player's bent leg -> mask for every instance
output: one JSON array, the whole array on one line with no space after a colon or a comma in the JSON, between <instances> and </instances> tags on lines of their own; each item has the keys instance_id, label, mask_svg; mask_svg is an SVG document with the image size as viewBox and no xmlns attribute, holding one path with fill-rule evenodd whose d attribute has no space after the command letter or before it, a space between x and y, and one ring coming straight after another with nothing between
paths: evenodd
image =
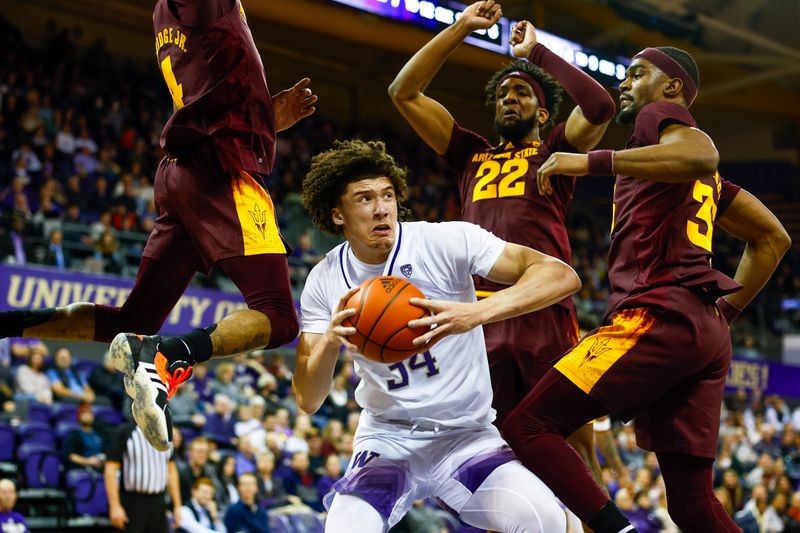
<instances>
[{"instance_id":1,"label":"player's bent leg","mask_svg":"<svg viewBox=\"0 0 800 533\"><path fill-rule=\"evenodd\" d=\"M555 533L567 531L567 517L550 489L518 461L512 461L497 467L475 491L461 509L459 517L463 522L479 528L508 533Z\"/></svg>"},{"instance_id":2,"label":"player's bent leg","mask_svg":"<svg viewBox=\"0 0 800 533\"><path fill-rule=\"evenodd\" d=\"M603 481L600 466L595 449L594 442L594 432L592 424L585 424L579 428L571 435L567 439L570 444L582 458L588 467L594 478L603 491L608 493Z\"/></svg>"},{"instance_id":3,"label":"player's bent leg","mask_svg":"<svg viewBox=\"0 0 800 533\"><path fill-rule=\"evenodd\" d=\"M374 507L358 496L343 494L336 494L327 515L325 526L325 533L350 533L356 530L360 532L371 533L382 533L386 531L387 527L381 515Z\"/></svg>"},{"instance_id":4,"label":"player's bent leg","mask_svg":"<svg viewBox=\"0 0 800 533\"><path fill-rule=\"evenodd\" d=\"M212 333L213 356L223 356L264 347L275 348L293 340L298 335L299 325L292 297L287 261L284 255L276 254L260 254L258 255L234 257L222 260L218 264L240 290L248 306L248 310L237 311L223 318Z\"/></svg>"},{"instance_id":5,"label":"player's bent leg","mask_svg":"<svg viewBox=\"0 0 800 533\"><path fill-rule=\"evenodd\" d=\"M712 472L714 459L680 454L656 452L658 463L665 481L669 515L682 531L689 533L717 533L740 532L741 530L727 514L713 492Z\"/></svg>"},{"instance_id":6,"label":"player's bent leg","mask_svg":"<svg viewBox=\"0 0 800 533\"><path fill-rule=\"evenodd\" d=\"M628 531L629 523L595 481L588 468L576 451L566 442L566 437L592 420L607 413L603 406L586 394L559 372L554 369L549 371L510 416L503 428L503 434L523 464L541 479L566 506L598 533Z\"/></svg>"}]
</instances>

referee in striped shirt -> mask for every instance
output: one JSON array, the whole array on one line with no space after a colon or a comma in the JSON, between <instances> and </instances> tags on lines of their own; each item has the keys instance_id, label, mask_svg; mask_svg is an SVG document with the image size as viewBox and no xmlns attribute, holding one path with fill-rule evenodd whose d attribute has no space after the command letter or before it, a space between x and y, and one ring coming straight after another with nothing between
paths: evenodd
<instances>
[{"instance_id":1,"label":"referee in striped shirt","mask_svg":"<svg viewBox=\"0 0 800 533\"><path fill-rule=\"evenodd\" d=\"M175 527L179 527L179 510L181 506L180 486L177 469L172 457L172 451L160 452L151 446L135 423L131 422L119 428L109 441L104 476L109 505L110 520L113 526L128 533L168 533L167 509L165 494L168 490L172 502Z\"/></svg>"}]
</instances>

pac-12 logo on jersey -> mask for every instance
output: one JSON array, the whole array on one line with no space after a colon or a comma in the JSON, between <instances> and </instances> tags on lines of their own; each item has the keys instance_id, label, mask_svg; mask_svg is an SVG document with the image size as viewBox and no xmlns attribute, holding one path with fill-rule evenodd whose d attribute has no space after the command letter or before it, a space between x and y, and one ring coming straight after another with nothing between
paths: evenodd
<instances>
[{"instance_id":1,"label":"pac-12 logo on jersey","mask_svg":"<svg viewBox=\"0 0 800 533\"><path fill-rule=\"evenodd\" d=\"M411 264L405 264L400 267L400 271L405 277L410 278L411 275L413 271L412 266Z\"/></svg>"}]
</instances>

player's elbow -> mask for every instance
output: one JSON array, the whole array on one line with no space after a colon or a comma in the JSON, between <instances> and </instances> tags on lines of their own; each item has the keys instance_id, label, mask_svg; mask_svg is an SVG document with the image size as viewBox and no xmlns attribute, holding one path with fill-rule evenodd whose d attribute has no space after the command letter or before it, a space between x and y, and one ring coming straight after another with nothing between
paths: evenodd
<instances>
[{"instance_id":1,"label":"player's elbow","mask_svg":"<svg viewBox=\"0 0 800 533\"><path fill-rule=\"evenodd\" d=\"M717 171L720 159L718 151L714 145L712 144L702 151L698 158L696 159L698 167L698 175L714 175Z\"/></svg>"},{"instance_id":2,"label":"player's elbow","mask_svg":"<svg viewBox=\"0 0 800 533\"><path fill-rule=\"evenodd\" d=\"M321 406L324 399L317 399L312 397L314 396L307 393L301 385L298 384L296 377L292 381L292 389L294 394L297 407L305 413L311 415L317 412Z\"/></svg>"},{"instance_id":3,"label":"player's elbow","mask_svg":"<svg viewBox=\"0 0 800 533\"><path fill-rule=\"evenodd\" d=\"M402 103L413 99L418 93L415 91L409 89L403 81L401 76L397 76L388 87L388 93L393 103L397 106L401 105Z\"/></svg>"},{"instance_id":4,"label":"player's elbow","mask_svg":"<svg viewBox=\"0 0 800 533\"><path fill-rule=\"evenodd\" d=\"M778 259L782 258L792 245L792 240L790 236L783 226L777 220L776 223L772 230L768 235L768 239L771 247L775 252L778 258Z\"/></svg>"},{"instance_id":5,"label":"player's elbow","mask_svg":"<svg viewBox=\"0 0 800 533\"><path fill-rule=\"evenodd\" d=\"M582 282L576 271L568 265L564 264L563 280L566 292L565 297L576 293L580 291L582 287Z\"/></svg>"}]
</instances>

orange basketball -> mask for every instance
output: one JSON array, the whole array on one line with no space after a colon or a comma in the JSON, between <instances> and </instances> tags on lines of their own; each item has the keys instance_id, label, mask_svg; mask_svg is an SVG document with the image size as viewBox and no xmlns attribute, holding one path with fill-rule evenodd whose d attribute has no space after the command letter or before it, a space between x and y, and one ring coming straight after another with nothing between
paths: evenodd
<instances>
[{"instance_id":1,"label":"orange basketball","mask_svg":"<svg viewBox=\"0 0 800 533\"><path fill-rule=\"evenodd\" d=\"M358 352L368 358L377 362L390 363L401 361L425 349L421 346L412 345L412 340L428 331L428 327L412 328L407 327L409 321L429 315L428 310L409 304L410 297L424 298L423 294L412 284L401 278L390 276L371 278L360 285L361 289L348 300L346 308L356 308L356 314L343 320L343 326L356 327L356 333L348 338L358 348Z\"/></svg>"}]
</instances>

